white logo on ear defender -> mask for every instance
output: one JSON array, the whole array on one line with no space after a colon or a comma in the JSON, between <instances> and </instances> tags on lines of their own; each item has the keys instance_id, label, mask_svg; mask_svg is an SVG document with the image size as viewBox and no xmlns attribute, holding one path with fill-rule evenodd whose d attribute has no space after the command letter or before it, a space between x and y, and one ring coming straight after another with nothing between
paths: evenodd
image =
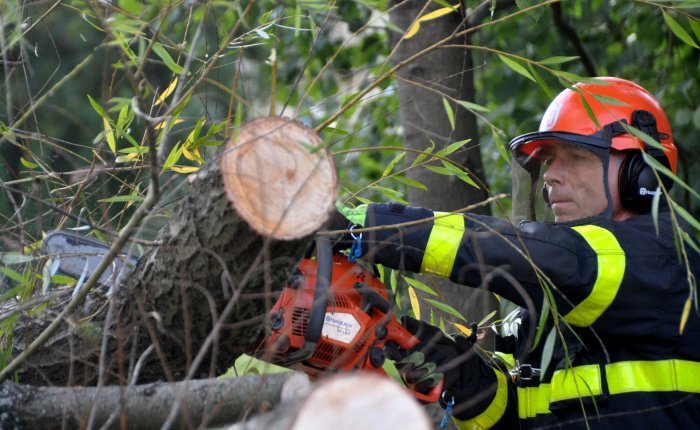
<instances>
[{"instance_id":1,"label":"white logo on ear defender","mask_svg":"<svg viewBox=\"0 0 700 430\"><path fill-rule=\"evenodd\" d=\"M658 195L656 194L661 192L658 189L654 191L648 189L644 187L641 187L639 190L639 194L642 196L649 195L653 195L651 196Z\"/></svg>"}]
</instances>

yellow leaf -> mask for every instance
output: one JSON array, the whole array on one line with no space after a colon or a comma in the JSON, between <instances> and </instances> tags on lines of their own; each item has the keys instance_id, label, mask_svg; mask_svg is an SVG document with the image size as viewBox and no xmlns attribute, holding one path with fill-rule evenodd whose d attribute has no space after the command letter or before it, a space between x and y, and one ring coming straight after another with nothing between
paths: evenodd
<instances>
[{"instance_id":1,"label":"yellow leaf","mask_svg":"<svg viewBox=\"0 0 700 430\"><path fill-rule=\"evenodd\" d=\"M408 39L414 36L419 31L420 27L420 21L418 20L412 24L406 32L404 36L404 39Z\"/></svg>"},{"instance_id":2,"label":"yellow leaf","mask_svg":"<svg viewBox=\"0 0 700 430\"><path fill-rule=\"evenodd\" d=\"M175 78L173 81L165 90L156 101L155 100L154 106L156 106L160 104L174 91L176 87L178 82L178 78Z\"/></svg>"},{"instance_id":3,"label":"yellow leaf","mask_svg":"<svg viewBox=\"0 0 700 430\"><path fill-rule=\"evenodd\" d=\"M420 320L420 308L417 295L414 288L409 286L408 290L409 294L410 301L413 312L416 319Z\"/></svg>"},{"instance_id":4,"label":"yellow leaf","mask_svg":"<svg viewBox=\"0 0 700 430\"><path fill-rule=\"evenodd\" d=\"M684 329L687 323L691 309L692 303L692 301L690 297L688 297L684 305L684 307L679 328L679 334L683 334Z\"/></svg>"},{"instance_id":5,"label":"yellow leaf","mask_svg":"<svg viewBox=\"0 0 700 430\"><path fill-rule=\"evenodd\" d=\"M172 166L171 169L172 170L178 173L181 173L186 174L195 172L200 169L199 168L198 166Z\"/></svg>"},{"instance_id":6,"label":"yellow leaf","mask_svg":"<svg viewBox=\"0 0 700 430\"><path fill-rule=\"evenodd\" d=\"M154 130L158 130L164 128L167 121L164 120L154 125ZM178 118L172 121L171 122L171 126L184 122L184 119Z\"/></svg>"},{"instance_id":7,"label":"yellow leaf","mask_svg":"<svg viewBox=\"0 0 700 430\"><path fill-rule=\"evenodd\" d=\"M113 130L107 119L103 118L103 122L105 131L105 138L107 142L109 147L114 154L116 154L116 142Z\"/></svg>"},{"instance_id":8,"label":"yellow leaf","mask_svg":"<svg viewBox=\"0 0 700 430\"><path fill-rule=\"evenodd\" d=\"M192 148L191 152L190 149L184 146L183 145L182 151L183 155L188 159L192 161L195 161L202 165L203 161L203 160L198 150L198 148Z\"/></svg>"},{"instance_id":9,"label":"yellow leaf","mask_svg":"<svg viewBox=\"0 0 700 430\"><path fill-rule=\"evenodd\" d=\"M461 324L457 323L453 323L453 324L460 332L464 334L468 337L472 335L472 330L469 328Z\"/></svg>"},{"instance_id":10,"label":"yellow leaf","mask_svg":"<svg viewBox=\"0 0 700 430\"><path fill-rule=\"evenodd\" d=\"M435 19L453 12L460 5L458 4L453 6L441 8L427 14L419 19L419 21L424 22Z\"/></svg>"}]
</instances>

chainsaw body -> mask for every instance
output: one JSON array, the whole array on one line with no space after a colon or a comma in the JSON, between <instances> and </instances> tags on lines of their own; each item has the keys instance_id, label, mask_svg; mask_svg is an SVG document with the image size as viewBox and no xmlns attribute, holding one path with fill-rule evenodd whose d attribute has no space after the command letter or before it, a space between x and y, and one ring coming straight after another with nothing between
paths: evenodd
<instances>
[{"instance_id":1,"label":"chainsaw body","mask_svg":"<svg viewBox=\"0 0 700 430\"><path fill-rule=\"evenodd\" d=\"M323 258L320 252L318 260L304 259L286 285L275 305L268 314L269 333L265 340L265 350L263 358L276 364L302 371L313 377L331 371L366 370L386 375L382 367L386 359L385 346L388 342L396 342L403 350L418 346L419 340L400 324L390 311L388 292L383 283L362 265L349 262L344 255L331 255L329 251ZM442 383L426 395L412 390L417 399L427 403L436 402L441 394Z\"/></svg>"}]
</instances>

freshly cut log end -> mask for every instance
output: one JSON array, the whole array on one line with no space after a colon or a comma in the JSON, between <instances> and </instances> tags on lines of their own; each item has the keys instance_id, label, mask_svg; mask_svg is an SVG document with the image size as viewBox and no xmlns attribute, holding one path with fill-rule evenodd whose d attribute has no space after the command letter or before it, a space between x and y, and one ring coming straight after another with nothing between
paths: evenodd
<instances>
[{"instance_id":1,"label":"freshly cut log end","mask_svg":"<svg viewBox=\"0 0 700 430\"><path fill-rule=\"evenodd\" d=\"M258 233L275 239L288 240L304 237L320 229L326 221L335 203L337 192L337 179L332 157L317 132L299 122L285 117L266 117L253 120L243 125L228 143L221 159L220 169L227 196L240 216Z\"/></svg>"},{"instance_id":2,"label":"freshly cut log end","mask_svg":"<svg viewBox=\"0 0 700 430\"><path fill-rule=\"evenodd\" d=\"M310 430L401 429L430 430L431 425L426 412L414 397L405 389L389 379L368 373L359 373L339 375L319 384L302 404L290 430Z\"/></svg>"}]
</instances>

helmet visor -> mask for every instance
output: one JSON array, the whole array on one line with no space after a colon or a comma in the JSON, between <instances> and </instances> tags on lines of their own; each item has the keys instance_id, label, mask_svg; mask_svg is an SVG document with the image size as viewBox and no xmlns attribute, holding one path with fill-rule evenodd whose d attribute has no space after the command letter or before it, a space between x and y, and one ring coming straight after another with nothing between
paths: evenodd
<instances>
[{"instance_id":1,"label":"helmet visor","mask_svg":"<svg viewBox=\"0 0 700 430\"><path fill-rule=\"evenodd\" d=\"M510 145L514 159L513 168L513 216L515 221L532 220L562 222L576 222L604 214L610 215L612 206L608 183L608 174L609 142L594 136L583 136L569 133L546 132L524 135L513 140Z\"/></svg>"}]
</instances>

